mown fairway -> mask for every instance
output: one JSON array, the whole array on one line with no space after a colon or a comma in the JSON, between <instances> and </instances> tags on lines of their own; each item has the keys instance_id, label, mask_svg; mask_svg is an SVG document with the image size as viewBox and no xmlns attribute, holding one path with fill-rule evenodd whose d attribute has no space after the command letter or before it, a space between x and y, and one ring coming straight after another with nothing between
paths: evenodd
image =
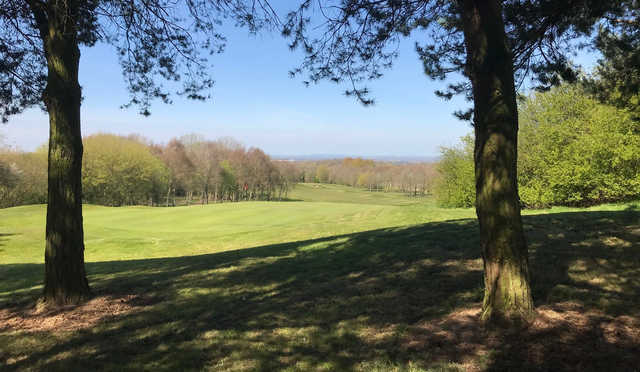
<instances>
[{"instance_id":1,"label":"mown fairway","mask_svg":"<svg viewBox=\"0 0 640 372\"><path fill-rule=\"evenodd\" d=\"M79 308L48 313L32 307L42 285L45 206L29 206L0 210L0 369L110 370L328 370L396 371L445 370L563 370L635 370L640 364L640 215L637 204L603 206L589 209L559 209L527 212L524 220L530 245L534 294L541 315L529 329L516 334L495 334L484 331L476 318L482 296L482 264L473 209L438 209L430 199L410 198L400 194L371 193L340 186L302 184L293 191L288 202L250 202L170 208L86 206L84 214L87 270L96 299Z\"/></svg>"}]
</instances>

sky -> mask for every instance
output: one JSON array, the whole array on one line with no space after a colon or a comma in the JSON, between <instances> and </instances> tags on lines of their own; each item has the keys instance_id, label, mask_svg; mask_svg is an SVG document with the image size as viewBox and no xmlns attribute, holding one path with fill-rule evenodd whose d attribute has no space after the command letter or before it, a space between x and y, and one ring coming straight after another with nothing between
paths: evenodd
<instances>
[{"instance_id":1,"label":"sky","mask_svg":"<svg viewBox=\"0 0 640 372\"><path fill-rule=\"evenodd\" d=\"M259 147L272 156L331 154L357 156L437 156L440 146L451 146L471 130L470 125L455 118L452 112L470 107L460 96L446 102L434 95L434 90L444 88L446 82L432 81L424 75L421 64L414 49L414 41L406 40L401 44L399 56L394 65L381 79L367 84L377 104L365 107L343 93L346 87L327 82L305 86L302 78L290 78L288 72L302 61L302 53L290 51L285 40L278 33L253 35L232 25L224 25L221 31L227 38L227 46L224 53L212 56L211 74L215 80L211 101L199 102L174 97L174 103L168 106L157 100L152 107L152 116L140 116L136 108L120 109L129 99L115 52L110 46L102 44L81 49L80 78L84 98L81 109L83 136L103 132L127 135L133 133L141 134L157 143L166 143L172 138L191 133L198 133L209 139L232 137L249 147ZM48 117L40 109L31 109L11 118L7 124L0 124L0 132L8 144L26 151L31 151L48 140ZM581 55L578 62L589 67L595 60L594 55Z\"/></svg>"}]
</instances>

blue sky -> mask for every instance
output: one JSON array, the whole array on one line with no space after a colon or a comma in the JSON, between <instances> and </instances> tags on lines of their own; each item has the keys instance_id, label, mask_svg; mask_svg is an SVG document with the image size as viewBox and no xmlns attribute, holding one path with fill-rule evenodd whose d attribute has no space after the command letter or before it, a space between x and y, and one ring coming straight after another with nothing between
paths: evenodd
<instances>
[{"instance_id":1,"label":"blue sky","mask_svg":"<svg viewBox=\"0 0 640 372\"><path fill-rule=\"evenodd\" d=\"M454 118L451 112L468 107L468 103L459 98L444 102L432 92L444 86L444 82L433 82L424 75L412 42L406 39L401 46L400 57L382 79L368 84L377 102L373 107L364 107L342 93L346 87L327 82L305 87L301 78L289 78L288 71L301 61L301 54L289 51L286 41L277 34L250 35L244 30L225 25L223 31L229 40L224 54L212 56L212 75L216 82L212 92L212 100L204 102L188 101L175 97L172 106L155 102L150 117L139 116L135 107L128 109L119 108L128 98L115 53L109 46L99 45L81 51L80 82L83 88L82 123L83 135L101 132L122 134L137 133L161 143L188 133L199 133L211 139L229 135L246 145L259 147L271 155L346 154L354 156L437 156L439 146L453 144L470 130L470 125ZM25 150L32 150L48 140L48 117L38 109L31 109L0 126L0 130L9 144ZM589 67L593 62L594 56L584 55L578 60Z\"/></svg>"}]
</instances>

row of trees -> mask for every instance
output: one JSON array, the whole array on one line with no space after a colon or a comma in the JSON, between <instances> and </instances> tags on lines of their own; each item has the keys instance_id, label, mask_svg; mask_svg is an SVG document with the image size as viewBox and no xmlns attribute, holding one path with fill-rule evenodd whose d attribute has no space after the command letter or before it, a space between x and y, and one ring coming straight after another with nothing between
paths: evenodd
<instances>
[{"instance_id":1,"label":"row of trees","mask_svg":"<svg viewBox=\"0 0 640 372\"><path fill-rule=\"evenodd\" d=\"M255 148L246 149L232 139L209 141L193 135L171 140L167 145L157 145L139 136L124 137L110 134L96 134L83 139L84 148L82 185L84 202L111 206L132 205L177 205L176 197L186 203L201 203L248 200L268 200L284 198L296 177L293 169L285 164L277 166L262 150ZM47 149L44 147L33 152L25 152L6 150L0 152L0 206L6 207L24 204L45 203L47 199Z\"/></svg>"},{"instance_id":2,"label":"row of trees","mask_svg":"<svg viewBox=\"0 0 640 372\"><path fill-rule=\"evenodd\" d=\"M536 93L525 100L520 109L520 139L518 149L518 183L521 202L524 207L540 208L555 205L590 205L599 203L621 201L640 198L640 123L634 115L636 107L620 108L599 101L580 85L565 85L544 93ZM439 168L442 175L436 187L436 195L441 205L455 207L469 207L474 205L475 195L473 164L473 137L463 137L460 146L442 149L442 158Z\"/></svg>"},{"instance_id":3,"label":"row of trees","mask_svg":"<svg viewBox=\"0 0 640 372\"><path fill-rule=\"evenodd\" d=\"M364 188L370 191L382 191L386 192L393 191L403 192L413 196L423 196L431 193L436 175L436 166L432 163L402 163L382 162L359 158L345 158L343 159L316 161L306 161L290 163L298 174L298 179L302 182L332 183Z\"/></svg>"},{"instance_id":4,"label":"row of trees","mask_svg":"<svg viewBox=\"0 0 640 372\"><path fill-rule=\"evenodd\" d=\"M176 204L175 195L185 196L187 204L193 202L196 194L200 203L224 201L255 200L269 200L286 198L289 191L297 176L289 166L276 164L261 149L255 148L246 149L233 139L225 138L214 141L208 141L194 134L171 140L166 146L151 146L152 151L165 163L169 170L169 178L166 197L166 204Z\"/></svg>"}]
</instances>

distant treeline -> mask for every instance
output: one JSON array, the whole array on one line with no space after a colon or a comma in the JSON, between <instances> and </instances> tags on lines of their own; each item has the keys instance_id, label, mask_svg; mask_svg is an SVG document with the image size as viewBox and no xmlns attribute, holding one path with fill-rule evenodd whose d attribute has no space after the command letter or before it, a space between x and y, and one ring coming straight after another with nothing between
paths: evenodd
<instances>
[{"instance_id":1,"label":"distant treeline","mask_svg":"<svg viewBox=\"0 0 640 372\"><path fill-rule=\"evenodd\" d=\"M437 176L436 165L432 163L401 163L383 162L366 159L349 157L344 159L313 161L290 162L298 176L299 182L312 182L338 184L368 189L370 191L379 191L386 192L393 191L402 192L415 196L430 194Z\"/></svg>"},{"instance_id":2,"label":"distant treeline","mask_svg":"<svg viewBox=\"0 0 640 372\"><path fill-rule=\"evenodd\" d=\"M132 205L169 205L250 200L283 200L295 182L331 183L363 188L373 192L403 192L410 196L435 195L440 205L447 207L472 207L475 202L475 180L473 158L474 139L470 136L464 137L459 146L443 147L439 163L396 163L357 158L315 161L272 161L261 149L244 147L229 137L209 142L196 134L174 139L163 145L154 144L140 136L125 137L108 134L99 134L84 138L83 183L84 202L111 206ZM640 198L640 116L636 105L617 106L596 97L582 85L563 85L545 93L535 93L521 103L519 113L518 173L520 198L523 207L536 208L558 205L589 205ZM41 148L33 152L0 150L0 207L47 202L47 148Z\"/></svg>"},{"instance_id":3,"label":"distant treeline","mask_svg":"<svg viewBox=\"0 0 640 372\"><path fill-rule=\"evenodd\" d=\"M640 198L640 118L637 106L617 107L592 95L582 85L564 85L547 92L534 94L522 102L519 109L520 133L518 147L518 184L522 207L539 208L560 205L587 206L601 203L623 201ZM441 205L449 207L472 207L475 202L475 183L473 158L474 140L471 136L463 137L459 146L442 149L441 161L438 168L441 175L436 185L436 196Z\"/></svg>"},{"instance_id":4,"label":"distant treeline","mask_svg":"<svg viewBox=\"0 0 640 372\"><path fill-rule=\"evenodd\" d=\"M87 203L115 206L130 205L168 205L248 200L269 200L286 198L289 189L298 177L290 164L275 164L262 150L255 148L246 149L237 142L228 138L209 142L196 135L191 135L172 140L165 145L154 144L140 136L135 135L126 137L109 134L98 134L84 138L83 180L83 200ZM26 204L43 203L47 201L47 148L41 148L33 152L24 152L7 149L0 151L0 208Z\"/></svg>"},{"instance_id":5,"label":"distant treeline","mask_svg":"<svg viewBox=\"0 0 640 372\"><path fill-rule=\"evenodd\" d=\"M26 153L5 149L0 152L0 207L8 207L25 204L40 204L47 202L47 153L41 149L31 153Z\"/></svg>"}]
</instances>

